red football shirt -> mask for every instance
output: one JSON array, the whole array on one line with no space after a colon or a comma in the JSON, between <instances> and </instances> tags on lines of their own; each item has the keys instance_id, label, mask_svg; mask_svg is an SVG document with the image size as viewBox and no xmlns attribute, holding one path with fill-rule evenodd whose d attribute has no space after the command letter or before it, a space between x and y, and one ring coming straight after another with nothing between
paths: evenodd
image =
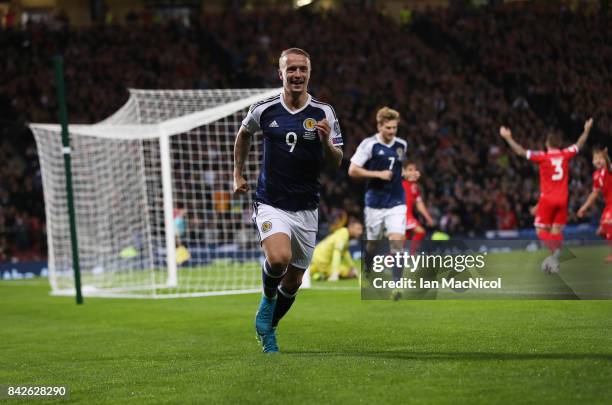
<instances>
[{"instance_id":1,"label":"red football shirt","mask_svg":"<svg viewBox=\"0 0 612 405\"><path fill-rule=\"evenodd\" d=\"M569 160L575 156L578 152L578 145L573 145L562 150L552 148L549 152L528 150L526 157L539 165L540 183L540 198L545 198L557 200L567 200L568 194L569 164Z\"/></svg>"},{"instance_id":2,"label":"red football shirt","mask_svg":"<svg viewBox=\"0 0 612 405\"><path fill-rule=\"evenodd\" d=\"M408 219L414 218L413 209L414 203L420 199L420 191L418 186L416 182L410 182L406 180L402 180L402 184L405 192L407 211L406 215Z\"/></svg>"},{"instance_id":3,"label":"red football shirt","mask_svg":"<svg viewBox=\"0 0 612 405\"><path fill-rule=\"evenodd\" d=\"M606 206L612 205L612 176L607 167L603 167L593 173L593 190L600 190L604 198Z\"/></svg>"}]
</instances>

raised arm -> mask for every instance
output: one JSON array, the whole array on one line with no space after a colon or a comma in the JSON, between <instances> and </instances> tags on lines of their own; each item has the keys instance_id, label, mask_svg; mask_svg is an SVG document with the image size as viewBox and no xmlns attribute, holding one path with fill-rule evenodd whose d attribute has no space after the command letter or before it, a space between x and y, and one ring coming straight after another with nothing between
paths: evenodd
<instances>
[{"instance_id":1,"label":"raised arm","mask_svg":"<svg viewBox=\"0 0 612 405\"><path fill-rule=\"evenodd\" d=\"M239 195L245 194L249 191L249 187L247 181L242 175L244 167L250 148L252 136L244 126L241 127L236 137L234 148L234 160L233 183L233 188L234 194Z\"/></svg>"},{"instance_id":2,"label":"raised arm","mask_svg":"<svg viewBox=\"0 0 612 405\"><path fill-rule=\"evenodd\" d=\"M518 155L522 157L526 157L526 150L519 144L513 139L511 130L509 128L502 126L500 129L500 135L508 144L514 152Z\"/></svg>"},{"instance_id":3,"label":"raised arm","mask_svg":"<svg viewBox=\"0 0 612 405\"><path fill-rule=\"evenodd\" d=\"M593 118L589 118L585 123L584 126L584 130L577 141L576 144L578 147L578 149L582 149L582 148L585 144L587 140L593 124Z\"/></svg>"}]
</instances>

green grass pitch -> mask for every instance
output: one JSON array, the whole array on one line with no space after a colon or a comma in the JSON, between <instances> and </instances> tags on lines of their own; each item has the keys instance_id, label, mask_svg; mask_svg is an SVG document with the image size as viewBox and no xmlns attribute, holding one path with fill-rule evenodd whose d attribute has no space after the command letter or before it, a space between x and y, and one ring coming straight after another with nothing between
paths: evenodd
<instances>
[{"instance_id":1,"label":"green grass pitch","mask_svg":"<svg viewBox=\"0 0 612 405\"><path fill-rule=\"evenodd\" d=\"M253 319L259 298L257 294L168 300L87 299L84 306L77 306L72 298L50 296L46 280L0 281L0 384L31 385L68 385L71 403L124 403L128 400L151 403L385 403L608 403L612 397L612 301L362 301L355 282L339 282L336 289L319 289L331 284L314 283L314 289L301 292L293 309L279 326L280 355L263 355L254 337Z\"/></svg>"}]
</instances>

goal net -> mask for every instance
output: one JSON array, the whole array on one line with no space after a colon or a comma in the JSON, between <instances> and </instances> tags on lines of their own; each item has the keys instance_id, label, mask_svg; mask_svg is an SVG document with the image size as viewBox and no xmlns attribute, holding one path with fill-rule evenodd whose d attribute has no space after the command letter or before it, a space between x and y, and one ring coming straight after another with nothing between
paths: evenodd
<instances>
[{"instance_id":1,"label":"goal net","mask_svg":"<svg viewBox=\"0 0 612 405\"><path fill-rule=\"evenodd\" d=\"M250 105L278 94L280 89L241 89L237 90L131 90L128 102L112 116L95 125L70 125L72 170L79 256L83 294L87 296L148 297L162 298L252 292L259 290L261 252L257 235L251 221L252 206L251 195L239 198L232 197L233 146L235 136ZM47 218L49 277L54 295L74 294L73 267L67 203L66 183L60 125L52 124L32 124L41 165ZM261 151L260 140L255 136L245 173L251 189L255 189Z\"/></svg>"}]
</instances>

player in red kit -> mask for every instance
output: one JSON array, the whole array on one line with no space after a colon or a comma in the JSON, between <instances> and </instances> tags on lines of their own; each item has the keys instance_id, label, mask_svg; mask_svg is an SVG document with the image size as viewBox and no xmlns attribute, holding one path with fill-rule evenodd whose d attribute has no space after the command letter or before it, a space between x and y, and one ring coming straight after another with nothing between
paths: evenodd
<instances>
[{"instance_id":1,"label":"player in red kit","mask_svg":"<svg viewBox=\"0 0 612 405\"><path fill-rule=\"evenodd\" d=\"M593 174L593 187L592 191L587 199L577 212L577 216L580 218L584 217L588 210L595 202L600 195L603 195L605 206L600 220L600 224L597 233L606 239L612 250L612 168L608 154L607 149L603 149L593 148L593 164L596 170ZM612 262L612 253L605 258L606 262Z\"/></svg>"},{"instance_id":2,"label":"player in red kit","mask_svg":"<svg viewBox=\"0 0 612 405\"><path fill-rule=\"evenodd\" d=\"M502 126L500 130L500 134L516 154L536 163L539 167L540 183L540 195L536 210L535 225L538 238L542 240L552 254L543 261L542 270L546 273L559 273L559 259L563 237L562 230L567 221L568 206L568 178L569 160L574 157L585 144L591 129L593 122L592 118L585 122L583 132L575 144L561 150L561 138L556 132L550 132L546 139L546 151L538 151L526 150L513 139L510 129Z\"/></svg>"},{"instance_id":3,"label":"player in red kit","mask_svg":"<svg viewBox=\"0 0 612 405\"><path fill-rule=\"evenodd\" d=\"M433 226L434 223L421 197L419 187L416 181L420 178L420 173L417 169L416 164L407 160L404 164L402 174L403 179L402 184L405 192L407 212L406 213L406 240L411 240L410 255L413 255L420 245L422 240L426 234L425 230L414 216L413 209L415 205L418 211L425 219L429 226Z\"/></svg>"}]
</instances>

